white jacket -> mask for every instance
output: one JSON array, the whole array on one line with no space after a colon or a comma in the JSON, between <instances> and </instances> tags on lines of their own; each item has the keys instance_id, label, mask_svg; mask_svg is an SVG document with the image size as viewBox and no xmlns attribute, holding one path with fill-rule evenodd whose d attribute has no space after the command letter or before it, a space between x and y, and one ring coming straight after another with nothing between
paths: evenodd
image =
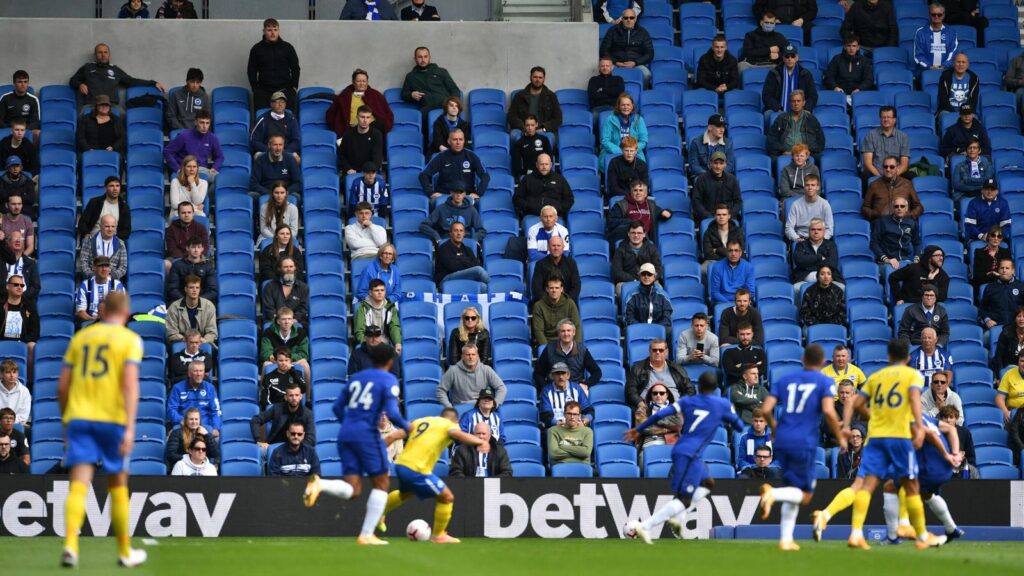
<instances>
[{"instance_id":1,"label":"white jacket","mask_svg":"<svg viewBox=\"0 0 1024 576\"><path fill-rule=\"evenodd\" d=\"M30 422L32 400L30 392L24 384L19 381L13 390L9 390L0 384L0 408L11 408L15 413L15 424L25 424Z\"/></svg>"},{"instance_id":2,"label":"white jacket","mask_svg":"<svg viewBox=\"0 0 1024 576\"><path fill-rule=\"evenodd\" d=\"M387 242L387 234L385 229L379 225L371 223L370 225L365 227L356 222L346 226L344 230L345 234L345 242L351 253L352 259L377 257L378 248Z\"/></svg>"},{"instance_id":3,"label":"white jacket","mask_svg":"<svg viewBox=\"0 0 1024 576\"><path fill-rule=\"evenodd\" d=\"M181 202L188 201L194 205L196 216L206 216L206 212L198 209L199 204L204 204L204 208L209 208L206 204L208 189L208 181L200 179L199 184L191 189L187 189L182 186L177 177L172 177L170 187L170 220L177 214L177 207Z\"/></svg>"},{"instance_id":4,"label":"white jacket","mask_svg":"<svg viewBox=\"0 0 1024 576\"><path fill-rule=\"evenodd\" d=\"M207 459L200 465L196 465L192 463L189 455L185 454L180 461L175 464L172 470L171 476L217 476L217 471L215 466Z\"/></svg>"}]
</instances>

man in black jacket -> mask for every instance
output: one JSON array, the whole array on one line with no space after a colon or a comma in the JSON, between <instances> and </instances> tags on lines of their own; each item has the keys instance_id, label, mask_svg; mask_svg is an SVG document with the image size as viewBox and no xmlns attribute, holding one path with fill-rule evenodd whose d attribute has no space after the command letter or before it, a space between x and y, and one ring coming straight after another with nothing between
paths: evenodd
<instances>
[{"instance_id":1,"label":"man in black jacket","mask_svg":"<svg viewBox=\"0 0 1024 576\"><path fill-rule=\"evenodd\" d=\"M186 244L186 255L172 263L167 283L167 301L172 302L184 297L184 289L185 279L191 276L198 277L201 281L202 290L200 296L213 302L218 300L218 282L217 275L213 261L205 257L205 249L202 238L197 236L189 239Z\"/></svg>"},{"instance_id":2,"label":"man in black jacket","mask_svg":"<svg viewBox=\"0 0 1024 576\"><path fill-rule=\"evenodd\" d=\"M737 178L732 174L726 171L727 155L722 150L712 153L708 172L702 174L696 178L692 193L692 207L695 221L699 222L706 218L713 218L716 207L721 204L725 204L729 209L730 213L735 215L742 214L742 199Z\"/></svg>"},{"instance_id":3,"label":"man in black jacket","mask_svg":"<svg viewBox=\"0 0 1024 576\"><path fill-rule=\"evenodd\" d=\"M530 174L535 169L538 157L542 154L546 154L550 157L553 153L551 142L547 137L537 134L538 123L537 117L529 113L523 123L523 130L520 137L513 141L511 152L512 160L512 175L518 181L524 176Z\"/></svg>"},{"instance_id":4,"label":"man in black jacket","mask_svg":"<svg viewBox=\"0 0 1024 576\"><path fill-rule=\"evenodd\" d=\"M645 85L649 84L651 75L648 65L652 62L654 55L654 49L652 40L648 32L641 26L637 25L637 14L632 8L623 10L620 22L607 31L600 45L600 56L605 57L610 57L616 67L635 68L642 72Z\"/></svg>"},{"instance_id":5,"label":"man in black jacket","mask_svg":"<svg viewBox=\"0 0 1024 576\"><path fill-rule=\"evenodd\" d=\"M937 301L942 302L946 301L950 277L943 269L944 259L944 252L940 247L933 245L927 245L924 250L919 260L901 268L891 273L888 279L889 289L895 300L897 305L906 302L917 303L921 301L925 284L935 286Z\"/></svg>"},{"instance_id":6,"label":"man in black jacket","mask_svg":"<svg viewBox=\"0 0 1024 576\"><path fill-rule=\"evenodd\" d=\"M350 129L345 132L337 149L338 170L346 174L354 174L367 164L372 163L378 170L382 167L384 158L384 136L373 124L373 112L367 105L362 105L357 110L357 124L354 130Z\"/></svg>"},{"instance_id":7,"label":"man in black jacket","mask_svg":"<svg viewBox=\"0 0 1024 576\"><path fill-rule=\"evenodd\" d=\"M412 0L411 5L402 9L400 13L400 19L403 21L440 21L440 17L435 6L426 5L425 0Z\"/></svg>"},{"instance_id":8,"label":"man in black jacket","mask_svg":"<svg viewBox=\"0 0 1024 576\"><path fill-rule=\"evenodd\" d=\"M980 82L977 74L969 69L969 59L966 54L960 53L955 56L951 67L945 70L939 78L937 100L939 113L944 112L962 111L963 104L970 105L971 109L976 109L979 101L980 87Z\"/></svg>"},{"instance_id":9,"label":"man in black jacket","mask_svg":"<svg viewBox=\"0 0 1024 576\"><path fill-rule=\"evenodd\" d=\"M449 469L449 476L454 477L512 477L512 469L507 452L504 447L493 438L490 426L487 422L479 422L473 430L473 435L489 444L490 450L486 453L481 453L476 445L460 444L452 457Z\"/></svg>"},{"instance_id":10,"label":"man in black jacket","mask_svg":"<svg viewBox=\"0 0 1024 576\"><path fill-rule=\"evenodd\" d=\"M834 281L842 282L842 276L839 269L839 254L837 245L832 238L825 238L825 223L819 218L812 218L808 226L808 239L794 244L792 257L793 265L792 281L797 295L804 282L815 282L818 269L823 265L828 265L832 271Z\"/></svg>"},{"instance_id":11,"label":"man in black jacket","mask_svg":"<svg viewBox=\"0 0 1024 576\"><path fill-rule=\"evenodd\" d=\"M742 52L744 59L738 63L738 69L740 73L751 67L774 67L782 62L782 52L788 41L784 35L775 31L775 27L778 22L773 12L766 10L761 14L758 27L747 33L744 37Z\"/></svg>"},{"instance_id":12,"label":"man in black jacket","mask_svg":"<svg viewBox=\"0 0 1024 576\"><path fill-rule=\"evenodd\" d=\"M571 256L565 253L565 242L560 236L552 236L547 242L548 255L536 262L531 281L531 294L534 301L544 296L547 280L554 275L558 275L563 281L563 287L565 294L575 301L578 301L581 288L581 280L577 264Z\"/></svg>"},{"instance_id":13,"label":"man in black jacket","mask_svg":"<svg viewBox=\"0 0 1024 576\"><path fill-rule=\"evenodd\" d=\"M99 224L104 202L117 205L117 235L122 241L127 241L131 232L131 215L128 205L121 196L121 180L116 176L108 176L105 180L105 195L91 199L85 206L78 223L78 235L80 239L84 237L93 235L99 231Z\"/></svg>"},{"instance_id":14,"label":"man in black jacket","mask_svg":"<svg viewBox=\"0 0 1024 576\"><path fill-rule=\"evenodd\" d=\"M537 158L536 169L528 175L524 176L512 199L518 218L528 215L534 215L539 216L542 208L549 205L554 207L560 214L568 214L574 202L574 195L566 179L560 174L552 170L553 164L551 157L547 154L540 154Z\"/></svg>"},{"instance_id":15,"label":"man in black jacket","mask_svg":"<svg viewBox=\"0 0 1024 576\"><path fill-rule=\"evenodd\" d=\"M587 91L590 108L596 117L602 111L612 109L618 98L625 90L624 78L611 74L614 66L611 56L602 56L599 61L598 75L589 78Z\"/></svg>"},{"instance_id":16,"label":"man in black jacket","mask_svg":"<svg viewBox=\"0 0 1024 576\"><path fill-rule=\"evenodd\" d=\"M253 438L264 452L270 444L287 441L286 433L290 424L297 421L305 426L305 436L302 443L312 447L316 447L316 433L312 410L305 407L302 401L303 393L303 387L300 381L292 381L285 390L284 401L273 404L262 412L252 417L250 425ZM268 421L271 425L269 433L265 430Z\"/></svg>"},{"instance_id":17,"label":"man in black jacket","mask_svg":"<svg viewBox=\"0 0 1024 576\"><path fill-rule=\"evenodd\" d=\"M780 23L801 27L805 30L810 30L813 21L817 14L817 4L815 0L755 0L752 11L755 18L760 18L763 13L767 11L773 13Z\"/></svg>"},{"instance_id":18,"label":"man in black jacket","mask_svg":"<svg viewBox=\"0 0 1024 576\"><path fill-rule=\"evenodd\" d=\"M557 324L557 340L550 341L539 355L535 363L534 374L534 382L538 390L542 390L547 383L552 369L557 364L562 363L569 369L569 380L587 389L600 382L603 375L601 368L594 359L584 343L576 341L576 326L570 319L564 319Z\"/></svg>"},{"instance_id":19,"label":"man in black jacket","mask_svg":"<svg viewBox=\"0 0 1024 576\"><path fill-rule=\"evenodd\" d=\"M729 90L740 88L740 78L737 59L727 50L727 41L725 35L719 34L713 40L710 49L699 59L696 78L696 83L699 88L715 91L719 94L723 94Z\"/></svg>"},{"instance_id":20,"label":"man in black jacket","mask_svg":"<svg viewBox=\"0 0 1024 576\"><path fill-rule=\"evenodd\" d=\"M765 372L768 365L766 353L762 347L753 341L753 328L749 322L740 321L737 327L737 343L724 349L721 356L721 365L725 373L725 387L741 382L744 366L751 365L756 365L761 372Z\"/></svg>"},{"instance_id":21,"label":"man in black jacket","mask_svg":"<svg viewBox=\"0 0 1024 576\"><path fill-rule=\"evenodd\" d=\"M94 51L95 61L82 65L70 79L69 84L78 94L79 104L91 103L98 95L105 95L109 97L112 104L117 104L119 100L119 87L153 86L165 93L165 88L161 83L151 80L137 79L129 75L118 67L110 64L110 47L106 44L100 43L95 46Z\"/></svg>"},{"instance_id":22,"label":"man in black jacket","mask_svg":"<svg viewBox=\"0 0 1024 576\"><path fill-rule=\"evenodd\" d=\"M295 388L301 390L305 388L305 380L302 373L293 367L291 350L283 346L274 350L275 369L263 375L258 393L260 407L265 410L270 405L287 401L289 390ZM306 397L306 406L311 408L311 399Z\"/></svg>"},{"instance_id":23,"label":"man in black jacket","mask_svg":"<svg viewBox=\"0 0 1024 576\"><path fill-rule=\"evenodd\" d=\"M627 375L626 394L627 403L634 409L643 402L647 391L655 382L659 382L666 386L678 400L681 396L695 394L695 389L685 369L678 365L668 362L668 343L663 339L654 339L649 342L649 354L648 358L638 361L631 366Z\"/></svg>"},{"instance_id":24,"label":"man in black jacket","mask_svg":"<svg viewBox=\"0 0 1024 576\"><path fill-rule=\"evenodd\" d=\"M845 38L843 50L832 59L824 74L823 83L824 88L849 95L865 90L870 90L874 88L873 65L871 60L860 53L860 47L859 38L853 34Z\"/></svg>"},{"instance_id":25,"label":"man in black jacket","mask_svg":"<svg viewBox=\"0 0 1024 576\"><path fill-rule=\"evenodd\" d=\"M894 6L889 0L862 0L854 3L847 13L840 31L843 37L852 34L856 34L864 47L869 49L890 46L894 47L899 45L899 35Z\"/></svg>"},{"instance_id":26,"label":"man in black jacket","mask_svg":"<svg viewBox=\"0 0 1024 576\"><path fill-rule=\"evenodd\" d=\"M247 73L253 96L253 109L257 110L270 107L270 98L273 93L279 91L284 92L290 109L295 113L297 101L297 88L299 84L300 66L296 51L292 45L280 38L278 20L271 18L263 21L263 38L250 49L247 69Z\"/></svg>"},{"instance_id":27,"label":"man in black jacket","mask_svg":"<svg viewBox=\"0 0 1024 576\"><path fill-rule=\"evenodd\" d=\"M485 284L489 284L489 277L476 253L463 242L465 235L465 226L460 222L456 221L451 224L449 231L449 241L441 243L438 247L435 254L435 281L440 284L447 280L463 279L476 281Z\"/></svg>"},{"instance_id":28,"label":"man in black jacket","mask_svg":"<svg viewBox=\"0 0 1024 576\"><path fill-rule=\"evenodd\" d=\"M817 91L814 80L809 70L800 66L798 49L794 45L788 44L783 48L783 63L771 70L765 80L762 90L762 103L765 111L790 111L790 95L798 90L802 90L805 98L804 108L812 112L817 100ZM792 86L791 77L796 76L795 88L787 89L787 86Z\"/></svg>"},{"instance_id":29,"label":"man in black jacket","mask_svg":"<svg viewBox=\"0 0 1024 576\"><path fill-rule=\"evenodd\" d=\"M546 73L544 67L536 66L530 70L530 83L513 97L507 114L509 126L515 131L523 131L525 118L532 113L537 117L539 124L538 131L557 132L562 122L562 112L556 94L545 85Z\"/></svg>"},{"instance_id":30,"label":"man in black jacket","mask_svg":"<svg viewBox=\"0 0 1024 576\"><path fill-rule=\"evenodd\" d=\"M616 285L616 292L621 291L621 284L626 282L639 281L642 264L650 264L655 268L656 278L661 278L663 274L661 257L657 246L651 241L647 239L642 223L638 221L631 221L626 241L620 243L612 257L612 280Z\"/></svg>"},{"instance_id":31,"label":"man in black jacket","mask_svg":"<svg viewBox=\"0 0 1024 576\"><path fill-rule=\"evenodd\" d=\"M613 157L608 165L607 171L605 196L609 199L618 196L625 196L629 194L633 182L639 181L644 183L649 189L650 185L648 167L645 161L638 156L638 141L632 136L625 136L620 140L621 155Z\"/></svg>"}]
</instances>

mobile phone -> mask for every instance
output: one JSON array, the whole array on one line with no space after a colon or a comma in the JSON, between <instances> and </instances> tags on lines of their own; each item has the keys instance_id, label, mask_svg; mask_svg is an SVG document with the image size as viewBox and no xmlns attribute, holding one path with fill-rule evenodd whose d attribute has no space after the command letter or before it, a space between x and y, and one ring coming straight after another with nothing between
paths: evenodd
<instances>
[{"instance_id":1,"label":"mobile phone","mask_svg":"<svg viewBox=\"0 0 1024 576\"><path fill-rule=\"evenodd\" d=\"M700 352L704 352L704 344L702 343L697 343L695 349Z\"/></svg>"}]
</instances>

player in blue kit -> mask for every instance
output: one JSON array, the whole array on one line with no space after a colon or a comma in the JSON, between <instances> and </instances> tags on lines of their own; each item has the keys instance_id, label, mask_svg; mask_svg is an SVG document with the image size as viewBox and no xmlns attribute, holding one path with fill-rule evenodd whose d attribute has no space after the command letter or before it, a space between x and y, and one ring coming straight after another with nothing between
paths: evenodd
<instances>
[{"instance_id":1,"label":"player in blue kit","mask_svg":"<svg viewBox=\"0 0 1024 576\"><path fill-rule=\"evenodd\" d=\"M725 424L737 431L743 431L743 423L735 413L729 400L720 396L717 379L714 373L704 372L698 379L698 396L685 396L654 414L634 429L628 430L624 438L630 442L636 442L642 431L663 419L678 414L683 418L681 434L672 451L672 466L671 479L674 498L645 521L631 521L626 528L627 535L634 535L648 544L652 544L651 532L654 527L667 522L675 535L680 536L686 512L690 507L709 495L715 481L709 476L701 457L705 447L714 436L719 426Z\"/></svg>"},{"instance_id":2,"label":"player in blue kit","mask_svg":"<svg viewBox=\"0 0 1024 576\"><path fill-rule=\"evenodd\" d=\"M806 347L803 357L803 370L786 375L772 383L771 392L761 409L774 436L773 444L775 461L783 470L784 487L774 488L767 483L761 486L762 519L767 519L774 501L781 501L781 531L779 549L786 551L796 551L801 548L792 539L799 507L809 503L816 485L816 466L815 462L821 419L823 415L842 449L846 450L846 438L840 434L838 418L834 408L835 380L819 372L824 364L824 351L819 345L813 344ZM778 423L774 417L774 410L777 404L780 408Z\"/></svg>"},{"instance_id":3,"label":"player in blue kit","mask_svg":"<svg viewBox=\"0 0 1024 576\"><path fill-rule=\"evenodd\" d=\"M377 429L381 411L385 412L397 429L407 429L408 425L400 413L398 405L399 388L397 379L389 372L397 352L388 344L379 344L369 349L373 368L361 371L351 376L347 387L343 389L332 408L342 426L338 435L338 449L344 475L342 480L324 480L315 475L310 478L303 496L305 507L313 507L321 492L346 500L359 496L361 492L361 478L363 474L369 476L373 487L368 498L365 516L357 543L369 545L385 545L389 543L374 535L374 530L384 511L388 496L390 467L385 443Z\"/></svg>"}]
</instances>

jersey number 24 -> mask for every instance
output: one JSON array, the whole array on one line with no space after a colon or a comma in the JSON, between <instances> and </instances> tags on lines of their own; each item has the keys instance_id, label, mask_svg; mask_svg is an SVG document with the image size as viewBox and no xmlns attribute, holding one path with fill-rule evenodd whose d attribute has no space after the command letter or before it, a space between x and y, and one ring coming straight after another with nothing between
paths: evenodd
<instances>
[{"instance_id":1,"label":"jersey number 24","mask_svg":"<svg viewBox=\"0 0 1024 576\"><path fill-rule=\"evenodd\" d=\"M373 397L371 391L373 386L373 382L368 382L364 384L358 381L352 381L349 385L350 398L348 404L348 408L354 409L361 408L367 411L371 409L373 404Z\"/></svg>"}]
</instances>

